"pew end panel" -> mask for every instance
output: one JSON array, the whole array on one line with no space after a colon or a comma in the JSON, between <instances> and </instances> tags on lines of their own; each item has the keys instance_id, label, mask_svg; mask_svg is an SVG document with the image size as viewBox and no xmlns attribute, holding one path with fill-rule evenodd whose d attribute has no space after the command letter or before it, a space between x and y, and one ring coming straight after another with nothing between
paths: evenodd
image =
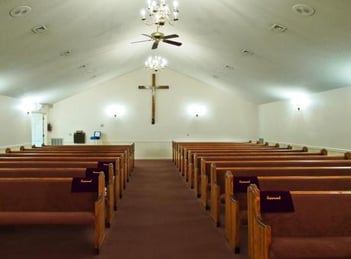
<instances>
[{"instance_id":1,"label":"pew end panel","mask_svg":"<svg viewBox=\"0 0 351 259\"><path fill-rule=\"evenodd\" d=\"M201 197L201 203L203 207L207 210L209 209L208 198L209 200L209 180L207 175L201 175L201 194L200 199Z\"/></svg>"},{"instance_id":2,"label":"pew end panel","mask_svg":"<svg viewBox=\"0 0 351 259\"><path fill-rule=\"evenodd\" d=\"M87 168L86 173L87 176L103 173L105 176L105 188L104 186L105 194L105 210L106 222L106 226L109 227L111 226L114 212L114 207L115 209L117 205L115 198L114 189L114 185L113 187L114 181L113 164L108 162L104 162L100 161L97 168Z\"/></svg>"},{"instance_id":3,"label":"pew end panel","mask_svg":"<svg viewBox=\"0 0 351 259\"><path fill-rule=\"evenodd\" d=\"M211 188L210 199L210 214L212 219L217 227L221 226L220 225L220 221L219 220L221 207L220 192L220 186L216 184L213 184Z\"/></svg>"},{"instance_id":4,"label":"pew end panel","mask_svg":"<svg viewBox=\"0 0 351 259\"><path fill-rule=\"evenodd\" d=\"M228 242L230 247L236 254L240 252L240 237L239 233L240 223L240 209L238 200L234 198L233 188L234 190L233 181L233 175L231 171L226 171L225 188L225 227L224 232L225 230L225 236Z\"/></svg>"}]
</instances>

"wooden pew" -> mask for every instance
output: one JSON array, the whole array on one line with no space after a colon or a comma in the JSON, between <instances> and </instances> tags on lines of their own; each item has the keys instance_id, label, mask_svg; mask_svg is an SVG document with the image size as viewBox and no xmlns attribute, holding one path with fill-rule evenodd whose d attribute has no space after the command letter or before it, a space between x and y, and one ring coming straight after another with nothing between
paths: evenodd
<instances>
[{"instance_id":1,"label":"wooden pew","mask_svg":"<svg viewBox=\"0 0 351 259\"><path fill-rule=\"evenodd\" d=\"M69 167L73 168L76 167L80 168L93 167L98 167L98 162L96 161L64 161L60 160L56 161L46 161L42 160L30 161L19 160L5 161L1 159L0 160L0 168L13 167L18 167L22 168L31 167L52 167L65 168Z\"/></svg>"},{"instance_id":2,"label":"wooden pew","mask_svg":"<svg viewBox=\"0 0 351 259\"><path fill-rule=\"evenodd\" d=\"M211 171L210 188L205 188L205 184L203 184L203 190L204 194L201 198L202 203L205 208L211 208L211 216L216 224L217 226L219 223L219 208L221 193L224 198L225 188L225 175L227 171L231 171L236 176L261 176L265 175L272 176L282 176L291 175L295 176L308 175L330 175L334 174L341 175L347 175L351 174L351 165L350 160L336 160L338 161L347 163L338 164L338 162L330 163L331 160L311 162L307 165L301 161L277 161L268 161L272 163L263 163L265 161L260 161L261 163L249 164L242 164L242 166L228 166L218 167L215 163L211 165ZM282 164L278 162L291 162ZM209 207L208 200L210 198L210 205ZM204 179L205 182L208 179Z\"/></svg>"},{"instance_id":3,"label":"wooden pew","mask_svg":"<svg viewBox=\"0 0 351 259\"><path fill-rule=\"evenodd\" d=\"M86 177L87 172L98 172L102 171L104 173L105 195L104 201L106 202L105 206L106 212L105 214L106 218L106 226L110 227L113 217L114 202L113 185L111 180L113 176L112 171L112 164L107 169L100 167L95 168L79 167L74 167L70 168L66 167L17 167L0 167L0 178L21 177L44 178L67 177Z\"/></svg>"},{"instance_id":4,"label":"wooden pew","mask_svg":"<svg viewBox=\"0 0 351 259\"><path fill-rule=\"evenodd\" d=\"M111 156L100 156L97 154L96 156L92 155L77 154L75 155L67 155L66 153L62 154L52 155L45 155L35 154L31 155L25 154L24 155L18 154L13 154L0 154L0 161L9 161L13 160L30 161L95 161L103 163L112 163L113 165L114 178L115 182L113 183L115 190L114 189L115 197L114 199L117 207L117 202L120 197L122 197L122 193L124 177L125 172L119 157Z\"/></svg>"},{"instance_id":5,"label":"wooden pew","mask_svg":"<svg viewBox=\"0 0 351 259\"><path fill-rule=\"evenodd\" d=\"M349 258L351 254L351 227L350 223L351 213L349 206L351 203L351 192L333 191L302 191L280 192L261 191L254 185L250 185L248 189L248 218L251 220L248 222L249 240L248 246L249 259L292 258L314 258L318 259L327 258Z\"/></svg>"},{"instance_id":6,"label":"wooden pew","mask_svg":"<svg viewBox=\"0 0 351 259\"><path fill-rule=\"evenodd\" d=\"M201 178L200 182L201 186L200 185L201 191L201 200L204 207L208 208L207 201L208 200L210 196L209 194L210 192L215 179L214 177L217 176L211 171L215 171L215 167L216 167L215 163L211 163L210 173L210 177L208 174L208 171L206 171L206 168L202 168L205 169L205 173L201 172ZM266 160L268 161L264 163L271 163L272 165L270 166L278 166L283 163L277 162L270 162L275 160ZM251 161L238 161L238 163L242 163L243 165L248 163ZM349 161L351 160L335 160L336 162L333 163L337 163L337 161ZM289 159L287 160L278 160L281 161L290 161ZM263 163L262 161L257 161L257 163ZM223 163L229 163L229 160L228 162L224 161ZM221 171L225 171L223 167ZM301 160L302 161L301 163L306 160ZM285 164L289 162L284 162ZM224 176L221 178L224 179L224 177ZM350 162L346 162L344 163L348 163ZM223 180L223 184L224 182L224 180ZM250 160L253 161L255 160ZM325 160L328 161L330 160Z\"/></svg>"},{"instance_id":7,"label":"wooden pew","mask_svg":"<svg viewBox=\"0 0 351 259\"><path fill-rule=\"evenodd\" d=\"M115 191L115 201L117 202L118 198L122 196L122 191L125 187L127 182L126 177L128 175L123 158L123 154L116 153L110 154L111 153L106 154L99 152L95 153L91 152L37 152L39 153L31 152L11 152L13 153L0 154L0 159L10 159L10 157L20 158L25 157L32 159L38 159L47 160L51 158L55 160L60 159L64 161L67 161L71 159L79 161L87 161L91 160L93 161L97 159L104 162L112 162L114 166L115 172L114 170L115 184L114 183Z\"/></svg>"},{"instance_id":8,"label":"wooden pew","mask_svg":"<svg viewBox=\"0 0 351 259\"><path fill-rule=\"evenodd\" d=\"M115 150L93 149L89 149L87 148L83 149L78 146L75 148L68 148L70 149L58 148L60 149L54 148L51 149L47 148L41 148L27 149L18 151L14 151L8 148L6 150L4 156L9 155L28 156L35 154L40 154L49 156L52 155L56 155L60 153L63 155L78 155L76 156L83 155L92 156L94 155L99 156L104 155L115 156L120 157L122 163L128 172L132 171L129 167L129 159L127 150L121 150L113 151Z\"/></svg>"},{"instance_id":9,"label":"wooden pew","mask_svg":"<svg viewBox=\"0 0 351 259\"><path fill-rule=\"evenodd\" d=\"M294 167L326 167L330 166L335 167L351 167L351 160L287 160L275 161L277 160L266 161L225 161L213 163L211 165L210 193L211 201L210 210L211 208L211 216L217 226L219 226L220 210L221 197L225 198L224 197L225 191L225 176L223 168L227 168L232 171L236 171L236 167L240 168L247 167L257 167L261 168L268 167L279 167L283 168ZM217 173L216 168L221 168L221 173ZM204 205L207 207L207 204Z\"/></svg>"},{"instance_id":10,"label":"wooden pew","mask_svg":"<svg viewBox=\"0 0 351 259\"><path fill-rule=\"evenodd\" d=\"M242 155L238 156L234 155L216 156L209 156L203 155L197 158L197 165L194 169L193 182L194 189L197 196L200 197L201 193L201 175L206 173L209 180L210 164L217 161L239 161L262 160L343 160L351 158L349 151L343 155L336 155L330 156L326 155L327 151L321 150L320 154L311 155L311 153L307 153L302 155L268 155L262 154L261 156L253 155Z\"/></svg>"},{"instance_id":11,"label":"wooden pew","mask_svg":"<svg viewBox=\"0 0 351 259\"><path fill-rule=\"evenodd\" d=\"M134 166L135 152L135 146L133 142L132 144L120 145L63 145L53 146L53 145L38 147L33 146L31 149L25 148L24 146L20 147L20 151L32 152L36 152L57 151L74 151L99 152L119 152L126 153L126 158L128 163L127 167L129 172L133 171ZM9 152L12 150L10 149L7 151Z\"/></svg>"},{"instance_id":12,"label":"wooden pew","mask_svg":"<svg viewBox=\"0 0 351 259\"><path fill-rule=\"evenodd\" d=\"M129 166L130 163L129 163L126 151L107 151L99 150L101 151L87 150L83 151L85 150L73 149L75 150L63 150L59 151L55 150L51 150L46 151L42 150L38 152L34 151L8 151L4 154L0 154L0 156L31 156L35 155L50 156L102 156L113 156L117 159L118 157L121 161L121 165L125 179L126 179L127 182L131 173L131 170Z\"/></svg>"},{"instance_id":13,"label":"wooden pew","mask_svg":"<svg viewBox=\"0 0 351 259\"><path fill-rule=\"evenodd\" d=\"M240 231L242 231L241 225L247 225L247 187L251 184L257 184L261 190L288 190L293 191L312 190L316 191L321 190L350 190L351 182L351 175L345 176L339 176L335 175L331 176L256 176L258 177L233 176L232 172L228 171L226 174L225 185L225 234L230 246L236 253L240 252Z\"/></svg>"},{"instance_id":14,"label":"wooden pew","mask_svg":"<svg viewBox=\"0 0 351 259\"><path fill-rule=\"evenodd\" d=\"M347 166L341 167L337 166L317 167L281 167L277 166L275 167L228 167L218 168L214 167L214 171L210 173L214 175L214 182L216 185L223 186L226 184L219 181L224 181L224 176L227 171L231 171L234 176L246 176L250 177L255 176L325 176L336 175L340 176L345 175L351 175L351 166ZM219 190L215 187L211 192L211 202L218 200L219 195ZM219 208L214 207L211 211L211 216L214 220L219 213ZM203 199L202 201L203 206L207 206L207 199L205 205Z\"/></svg>"},{"instance_id":15,"label":"wooden pew","mask_svg":"<svg viewBox=\"0 0 351 259\"><path fill-rule=\"evenodd\" d=\"M183 157L184 152L183 152L185 148L193 146L230 146L244 144L250 145L249 144L255 145L250 141L241 143L239 142L218 142L214 141L210 142L202 142L196 141L198 142L193 142L185 141L187 142L181 141L172 141L172 150L173 160L175 164L179 169L180 167L180 162L182 155ZM256 144L259 145L264 145L262 144Z\"/></svg>"},{"instance_id":16,"label":"wooden pew","mask_svg":"<svg viewBox=\"0 0 351 259\"><path fill-rule=\"evenodd\" d=\"M243 155L237 156L205 156L199 157L198 163L200 164L199 168L195 168L194 173L194 187L197 197L200 197L201 193L201 175L206 174L208 179L210 179L210 167L211 163L214 163L218 161L251 161L258 160L256 161L267 160L275 160L279 161L284 160L342 160L349 159L350 156L340 155L336 155L330 156L324 155L318 154L320 155L271 155L265 156L267 155L257 156L247 156Z\"/></svg>"},{"instance_id":17,"label":"wooden pew","mask_svg":"<svg viewBox=\"0 0 351 259\"><path fill-rule=\"evenodd\" d=\"M35 146L30 149L25 148L24 146L20 147L20 151L26 151L30 152L35 151L33 152L40 151L48 151L52 150L53 151L57 150L55 151L67 150L65 151L75 150L95 152L126 152L126 156L129 161L129 169L132 171L134 167L135 153L135 143L130 143L132 144L118 145L64 145L58 145L56 146L52 145L48 145L40 147L35 147Z\"/></svg>"},{"instance_id":18,"label":"wooden pew","mask_svg":"<svg viewBox=\"0 0 351 259\"><path fill-rule=\"evenodd\" d=\"M194 162L193 155L195 153L214 153L214 152L218 154L223 153L236 153L238 154L243 153L241 154L248 153L254 153L259 152L257 153L266 152L273 152L282 153L287 152L289 153L294 152L298 153L303 152L307 152L307 148L297 149L294 150L289 147L281 148L278 146L271 147L267 146L253 147L241 147L235 146L237 147L227 147L223 148L219 147L205 148L195 148L187 149L186 152L185 156L183 160L183 164L181 166L181 172L187 179L187 170L192 167Z\"/></svg>"},{"instance_id":19,"label":"wooden pew","mask_svg":"<svg viewBox=\"0 0 351 259\"><path fill-rule=\"evenodd\" d=\"M208 175L208 169L210 172L210 179L209 183L210 185L210 189L212 189L213 185L217 183L224 183L224 174L218 175L215 172L216 168L222 168L222 169L227 167L231 170L235 170L234 167L296 167L316 167L339 166L337 167L346 166L351 166L351 160L331 160L327 159L327 160L322 159L310 160L305 159L301 160L257 160L237 161L231 160L233 161L211 161L205 169L204 175ZM218 186L221 190L220 191L221 194L224 194L224 185ZM219 180L218 177L223 177Z\"/></svg>"},{"instance_id":20,"label":"wooden pew","mask_svg":"<svg viewBox=\"0 0 351 259\"><path fill-rule=\"evenodd\" d=\"M183 172L184 162L187 158L187 156L188 150L197 148L204 149L212 150L227 149L239 148L243 147L252 148L266 147L269 145L267 144L262 144L246 143L224 142L214 142L210 143L204 142L199 142L201 143L183 144L179 146L178 155L179 156L178 161L176 164L182 173Z\"/></svg>"},{"instance_id":21,"label":"wooden pew","mask_svg":"<svg viewBox=\"0 0 351 259\"><path fill-rule=\"evenodd\" d=\"M327 152L326 150L322 150L319 152L308 152L308 147L303 148L298 150L288 149L283 150L273 149L260 149L242 150L238 149L224 150L214 150L216 149L208 150L196 150L190 153L189 157L189 161L187 161L187 169L189 175L193 173L196 167L199 167L199 163L198 158L200 157L215 156L259 156L266 155L264 156L285 155L318 155L322 154L326 156Z\"/></svg>"},{"instance_id":22,"label":"wooden pew","mask_svg":"<svg viewBox=\"0 0 351 259\"><path fill-rule=\"evenodd\" d=\"M98 254L105 238L104 209L104 178L103 174L99 174L99 176L94 178L81 178L75 179L71 177L67 178L24 178L20 177L14 178L0 178L0 195L1 199L0 206L0 225L20 225L29 224L31 225L56 224L68 225L75 224L94 226L94 247L97 254ZM73 182L84 186L79 188L84 192L75 192L77 188L72 188ZM88 193L86 189L90 189Z\"/></svg>"},{"instance_id":23,"label":"wooden pew","mask_svg":"<svg viewBox=\"0 0 351 259\"><path fill-rule=\"evenodd\" d=\"M0 158L0 168L1 172L5 172L6 168L52 168L50 169L59 168L79 168L92 169L96 171L104 171L105 175L106 192L107 196L106 195L107 214L109 219L112 219L113 211L117 209L117 202L114 197L116 197L114 183L115 182L114 175L113 167L112 163L101 161L78 161L74 160L66 161L60 159L56 159L51 161L43 160L38 161L17 159L15 160L5 160ZM107 166L106 171L102 166ZM57 173L61 173L61 169L60 171L55 171ZM109 225L111 220L108 220L108 225ZM49 173L54 174L53 170ZM21 170L17 171L21 173ZM18 174L15 171L14 174Z\"/></svg>"}]
</instances>

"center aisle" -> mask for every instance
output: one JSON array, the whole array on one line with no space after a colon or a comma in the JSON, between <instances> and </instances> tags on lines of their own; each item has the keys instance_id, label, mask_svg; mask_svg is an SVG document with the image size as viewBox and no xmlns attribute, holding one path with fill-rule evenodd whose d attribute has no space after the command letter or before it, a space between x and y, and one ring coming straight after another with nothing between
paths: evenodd
<instances>
[{"instance_id":1,"label":"center aisle","mask_svg":"<svg viewBox=\"0 0 351 259\"><path fill-rule=\"evenodd\" d=\"M222 259L245 258L234 254L229 248L224 237L223 230L215 227L207 211L202 207L192 191L187 186L171 160L136 160L131 179L118 206L118 210L114 218L110 232L107 236L99 258L109 258L108 251L112 250L122 259L174 259L211 259L218 258Z\"/></svg>"}]
</instances>

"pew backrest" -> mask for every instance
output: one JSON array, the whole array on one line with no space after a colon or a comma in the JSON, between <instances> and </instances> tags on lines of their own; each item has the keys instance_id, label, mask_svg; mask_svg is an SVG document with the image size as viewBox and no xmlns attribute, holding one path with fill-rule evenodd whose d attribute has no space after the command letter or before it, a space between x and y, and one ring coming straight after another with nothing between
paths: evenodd
<instances>
[{"instance_id":1,"label":"pew backrest","mask_svg":"<svg viewBox=\"0 0 351 259\"><path fill-rule=\"evenodd\" d=\"M351 216L351 210L346 209L351 202L351 192L331 191L305 191L277 192L260 191L255 185L248 186L248 213L250 219L248 229L249 240L248 247L250 259L275 257L280 258L288 255L293 257L297 255L303 257L309 254L309 258L339 258L351 253L351 247L342 245L340 237L351 239L351 225L348 223ZM320 245L327 237L328 241L327 243L328 249ZM282 243L280 238L283 238L285 244L282 248ZM310 240L307 242L301 242L307 238Z\"/></svg>"}]
</instances>

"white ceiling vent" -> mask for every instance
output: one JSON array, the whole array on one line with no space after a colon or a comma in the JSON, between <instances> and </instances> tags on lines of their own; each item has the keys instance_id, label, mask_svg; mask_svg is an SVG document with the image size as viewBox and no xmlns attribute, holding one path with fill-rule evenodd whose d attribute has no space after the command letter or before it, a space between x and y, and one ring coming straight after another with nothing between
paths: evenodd
<instances>
[{"instance_id":1,"label":"white ceiling vent","mask_svg":"<svg viewBox=\"0 0 351 259\"><path fill-rule=\"evenodd\" d=\"M280 33L285 32L287 29L288 28L282 25L277 24L273 24L271 27L271 30L275 32Z\"/></svg>"},{"instance_id":2,"label":"white ceiling vent","mask_svg":"<svg viewBox=\"0 0 351 259\"><path fill-rule=\"evenodd\" d=\"M25 16L30 13L30 12L32 8L29 6L20 6L16 7L10 10L9 14L11 15L9 16L16 17Z\"/></svg>"},{"instance_id":3,"label":"white ceiling vent","mask_svg":"<svg viewBox=\"0 0 351 259\"><path fill-rule=\"evenodd\" d=\"M70 49L69 49L62 51L60 54L60 56L68 56L72 55L72 50ZM81 68L80 66L79 68Z\"/></svg>"},{"instance_id":4,"label":"white ceiling vent","mask_svg":"<svg viewBox=\"0 0 351 259\"><path fill-rule=\"evenodd\" d=\"M48 29L45 25L40 25L36 26L32 28L32 32L38 34L46 32Z\"/></svg>"},{"instance_id":5,"label":"white ceiling vent","mask_svg":"<svg viewBox=\"0 0 351 259\"><path fill-rule=\"evenodd\" d=\"M314 15L315 11L315 9L305 4L297 4L292 7L292 8L294 12L300 15L305 16L310 16Z\"/></svg>"},{"instance_id":6,"label":"white ceiling vent","mask_svg":"<svg viewBox=\"0 0 351 259\"><path fill-rule=\"evenodd\" d=\"M242 49L241 52L244 56L251 56L255 54L251 51L247 49Z\"/></svg>"},{"instance_id":7,"label":"white ceiling vent","mask_svg":"<svg viewBox=\"0 0 351 259\"><path fill-rule=\"evenodd\" d=\"M223 66L227 69L230 70L234 70L234 66L230 65L226 64L228 65Z\"/></svg>"}]
</instances>

